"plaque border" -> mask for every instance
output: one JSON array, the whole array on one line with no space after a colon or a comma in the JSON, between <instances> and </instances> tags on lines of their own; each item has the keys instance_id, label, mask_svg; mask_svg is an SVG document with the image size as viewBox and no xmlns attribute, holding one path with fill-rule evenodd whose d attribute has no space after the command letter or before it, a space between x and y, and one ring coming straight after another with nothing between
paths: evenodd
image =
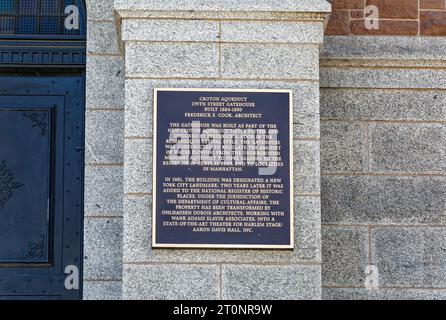
<instances>
[{"instance_id":1,"label":"plaque border","mask_svg":"<svg viewBox=\"0 0 446 320\"><path fill-rule=\"evenodd\" d=\"M295 248L295 234L294 229L295 225L294 190L294 129L294 109L293 90L281 89L243 89L205 88L168 88L153 88L154 97L153 102L153 113L152 126L153 130L152 149L152 229L152 248L157 249L248 249L286 249L291 250ZM157 175L156 171L157 149L157 124L158 92L166 92L164 91L183 92L216 92L267 93L285 93L289 94L289 131L290 173L290 245L256 245L240 244L242 245L232 244L168 244L156 242L156 201L157 191L156 187Z\"/></svg>"}]
</instances>

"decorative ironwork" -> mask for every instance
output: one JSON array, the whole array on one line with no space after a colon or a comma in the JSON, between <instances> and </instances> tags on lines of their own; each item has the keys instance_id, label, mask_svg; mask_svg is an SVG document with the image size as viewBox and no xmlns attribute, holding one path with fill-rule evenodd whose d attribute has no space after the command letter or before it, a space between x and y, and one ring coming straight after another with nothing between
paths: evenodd
<instances>
[{"instance_id":1,"label":"decorative ironwork","mask_svg":"<svg viewBox=\"0 0 446 320\"><path fill-rule=\"evenodd\" d=\"M39 240L36 242L29 242L28 245L29 250L28 251L25 255L20 258L25 259L43 259L45 256L45 235L41 235Z\"/></svg>"},{"instance_id":2,"label":"decorative ironwork","mask_svg":"<svg viewBox=\"0 0 446 320\"><path fill-rule=\"evenodd\" d=\"M8 168L5 161L3 159L0 163L0 210L2 210L6 204L12 197L15 191L24 185L14 181L14 176L12 172Z\"/></svg>"},{"instance_id":3,"label":"decorative ironwork","mask_svg":"<svg viewBox=\"0 0 446 320\"><path fill-rule=\"evenodd\" d=\"M40 129L41 131L41 135L44 136L46 135L48 126L48 113L36 112L26 112L22 115L26 118L30 119L32 122L32 128L36 127Z\"/></svg>"},{"instance_id":4,"label":"decorative ironwork","mask_svg":"<svg viewBox=\"0 0 446 320\"><path fill-rule=\"evenodd\" d=\"M0 67L16 67L55 66L53 65L76 68L84 67L86 62L86 23L85 0L0 0Z\"/></svg>"},{"instance_id":5,"label":"decorative ironwork","mask_svg":"<svg viewBox=\"0 0 446 320\"><path fill-rule=\"evenodd\" d=\"M63 48L43 47L39 48L33 47L33 48L24 46L18 43L11 43L0 48L0 64L5 65L27 65L31 66L38 65L85 65L86 59L85 47L75 47L71 48L69 47Z\"/></svg>"}]
</instances>

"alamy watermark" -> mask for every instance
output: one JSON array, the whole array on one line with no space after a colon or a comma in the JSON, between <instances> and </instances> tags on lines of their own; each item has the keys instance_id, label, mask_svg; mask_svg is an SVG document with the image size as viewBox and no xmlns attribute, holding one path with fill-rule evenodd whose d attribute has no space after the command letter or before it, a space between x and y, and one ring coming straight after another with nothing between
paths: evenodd
<instances>
[{"instance_id":1,"label":"alamy watermark","mask_svg":"<svg viewBox=\"0 0 446 320\"><path fill-rule=\"evenodd\" d=\"M364 284L365 288L369 290L374 290L379 289L379 274L378 267L374 265L367 265L365 271L366 276Z\"/></svg>"},{"instance_id":2,"label":"alamy watermark","mask_svg":"<svg viewBox=\"0 0 446 320\"><path fill-rule=\"evenodd\" d=\"M365 7L364 11L365 17L365 28L368 30L378 30L379 28L379 9L377 6L373 5L368 5L370 6Z\"/></svg>"},{"instance_id":3,"label":"alamy watermark","mask_svg":"<svg viewBox=\"0 0 446 320\"><path fill-rule=\"evenodd\" d=\"M256 124L254 128L217 128L207 127L199 121L193 121L190 125L183 127L174 127L169 129L169 136L166 142L166 152L164 159L165 165L206 166L240 166L238 167L251 166L258 167L258 173L263 176L268 175L274 175L279 167L283 166L281 155L281 146L278 137L278 130L275 125L261 124Z\"/></svg>"},{"instance_id":4,"label":"alamy watermark","mask_svg":"<svg viewBox=\"0 0 446 320\"><path fill-rule=\"evenodd\" d=\"M77 266L73 265L69 265L65 268L64 272L66 276L64 283L64 286L66 290L79 290L79 281L80 283L79 274L79 269Z\"/></svg>"},{"instance_id":5,"label":"alamy watermark","mask_svg":"<svg viewBox=\"0 0 446 320\"><path fill-rule=\"evenodd\" d=\"M79 30L80 28L80 18L79 20L80 11L78 7L74 5L70 5L66 7L65 8L64 13L67 15L64 21L64 25L65 29L70 30Z\"/></svg>"}]
</instances>

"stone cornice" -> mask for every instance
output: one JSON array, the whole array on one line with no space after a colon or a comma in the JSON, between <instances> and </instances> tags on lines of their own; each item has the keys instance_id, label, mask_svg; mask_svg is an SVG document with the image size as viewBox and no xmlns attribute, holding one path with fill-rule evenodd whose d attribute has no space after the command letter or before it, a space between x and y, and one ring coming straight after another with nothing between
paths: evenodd
<instances>
[{"instance_id":1,"label":"stone cornice","mask_svg":"<svg viewBox=\"0 0 446 320\"><path fill-rule=\"evenodd\" d=\"M327 19L329 12L282 12L272 11L268 12L254 11L235 11L231 12L227 11L157 11L147 10L139 11L124 9L115 9L117 19L189 19L212 20L263 20L286 21L320 21L324 22Z\"/></svg>"},{"instance_id":2,"label":"stone cornice","mask_svg":"<svg viewBox=\"0 0 446 320\"><path fill-rule=\"evenodd\" d=\"M327 13L331 11L331 5L325 0L235 0L147 0L114 0L114 8L119 11L122 10L163 12L161 11L177 12L182 11L205 12L320 12Z\"/></svg>"},{"instance_id":3,"label":"stone cornice","mask_svg":"<svg viewBox=\"0 0 446 320\"><path fill-rule=\"evenodd\" d=\"M248 0L244 1L236 0L173 0L169 1L161 0L115 0L114 8L116 25L118 33L119 45L122 51L123 47L121 33L122 19L144 19L155 20L170 19L193 20L248 21L300 21L319 22L326 25L331 10L331 6L326 0L303 0L299 1L291 0L264 0L260 1Z\"/></svg>"}]
</instances>

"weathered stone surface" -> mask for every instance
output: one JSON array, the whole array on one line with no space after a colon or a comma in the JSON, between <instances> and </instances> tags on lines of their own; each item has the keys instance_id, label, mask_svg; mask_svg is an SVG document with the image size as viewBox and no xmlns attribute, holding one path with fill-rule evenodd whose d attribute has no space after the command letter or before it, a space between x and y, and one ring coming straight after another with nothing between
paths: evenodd
<instances>
[{"instance_id":1,"label":"weathered stone surface","mask_svg":"<svg viewBox=\"0 0 446 320\"><path fill-rule=\"evenodd\" d=\"M446 127L442 125L397 125L388 124L384 125L371 125L369 130L370 150L370 170L374 172L404 172L427 173L444 173L446 170L446 147L444 143L446 140Z\"/></svg>"},{"instance_id":2,"label":"weathered stone surface","mask_svg":"<svg viewBox=\"0 0 446 320\"><path fill-rule=\"evenodd\" d=\"M126 79L126 84L125 88L126 92L125 111L125 129L126 137L152 137L153 131L153 110L154 106L153 91L154 87L151 86L151 81L138 79ZM164 87L168 85L160 85L160 87Z\"/></svg>"},{"instance_id":3,"label":"weathered stone surface","mask_svg":"<svg viewBox=\"0 0 446 320\"><path fill-rule=\"evenodd\" d=\"M320 266L301 266L297 265L291 266L263 266L241 265L228 265L223 267L222 272L222 299L236 300L240 299L247 300L281 300L285 299L296 300L315 300L320 299L321 294L320 283Z\"/></svg>"},{"instance_id":4,"label":"weathered stone surface","mask_svg":"<svg viewBox=\"0 0 446 320\"><path fill-rule=\"evenodd\" d=\"M152 193L152 139L126 139L125 144L125 158L124 191L126 193Z\"/></svg>"},{"instance_id":5,"label":"weathered stone surface","mask_svg":"<svg viewBox=\"0 0 446 320\"><path fill-rule=\"evenodd\" d=\"M364 125L356 123L336 122L321 122L321 165L322 171L333 172L362 172L366 170L367 164L366 128Z\"/></svg>"},{"instance_id":6,"label":"weathered stone surface","mask_svg":"<svg viewBox=\"0 0 446 320\"><path fill-rule=\"evenodd\" d=\"M222 21L221 26L221 42L236 42L241 43L245 42L268 43L295 43L318 44L323 42L323 24L316 22L266 22L244 21Z\"/></svg>"},{"instance_id":7,"label":"weathered stone surface","mask_svg":"<svg viewBox=\"0 0 446 320\"><path fill-rule=\"evenodd\" d=\"M362 89L321 89L321 119L332 120L377 120L434 121L446 121L446 93L441 90L418 91L400 90Z\"/></svg>"},{"instance_id":8,"label":"weathered stone surface","mask_svg":"<svg viewBox=\"0 0 446 320\"><path fill-rule=\"evenodd\" d=\"M84 281L83 286L83 300L122 300L122 281Z\"/></svg>"},{"instance_id":9,"label":"weathered stone surface","mask_svg":"<svg viewBox=\"0 0 446 320\"><path fill-rule=\"evenodd\" d=\"M177 249L167 250L157 250L151 249L152 219L152 212L151 208L152 200L151 196L135 196L131 195L125 197L124 236L124 260L128 262L145 263L173 262L178 263L237 263L241 262L252 263L287 263L312 262L317 263L321 261L320 224L320 197L295 197L295 247L294 251L288 250L182 250Z\"/></svg>"},{"instance_id":10,"label":"weathered stone surface","mask_svg":"<svg viewBox=\"0 0 446 320\"><path fill-rule=\"evenodd\" d=\"M344 11L336 10L330 15L330 19L325 32L326 35L349 35L350 33L350 24L349 11Z\"/></svg>"},{"instance_id":11,"label":"weathered stone surface","mask_svg":"<svg viewBox=\"0 0 446 320\"><path fill-rule=\"evenodd\" d=\"M286 83L282 84L284 88L293 88L294 106L294 130L293 137L297 139L301 138L306 139L310 138L315 139L320 138L320 110L319 106L320 96L318 83L297 83L292 85ZM279 87L279 84L274 85Z\"/></svg>"},{"instance_id":12,"label":"weathered stone surface","mask_svg":"<svg viewBox=\"0 0 446 320\"><path fill-rule=\"evenodd\" d=\"M445 211L446 201L446 179L441 177L389 177L367 176L322 176L322 220L326 222L355 223L446 223Z\"/></svg>"},{"instance_id":13,"label":"weathered stone surface","mask_svg":"<svg viewBox=\"0 0 446 320\"><path fill-rule=\"evenodd\" d=\"M195 43L128 43L126 46L125 56L126 62L126 77L172 78L216 78L219 74L218 49L217 44Z\"/></svg>"},{"instance_id":14,"label":"weathered stone surface","mask_svg":"<svg viewBox=\"0 0 446 320\"><path fill-rule=\"evenodd\" d=\"M381 65L388 60L401 62L406 61L410 66L421 60L442 60L446 59L446 39L442 37L396 36L377 36L373 37L365 36L335 36L337 37L328 36L324 38L324 43L321 49L321 59L326 60L330 59L339 60L343 59L360 60L374 60Z\"/></svg>"},{"instance_id":15,"label":"weathered stone surface","mask_svg":"<svg viewBox=\"0 0 446 320\"><path fill-rule=\"evenodd\" d=\"M219 266L201 265L177 265L168 264L164 265L124 265L123 298L127 300L209 300L219 299L219 279L220 273Z\"/></svg>"},{"instance_id":16,"label":"weathered stone surface","mask_svg":"<svg viewBox=\"0 0 446 320\"><path fill-rule=\"evenodd\" d=\"M170 41L190 41L213 42L218 41L219 29L218 22L214 21L196 20L163 20L133 19L124 19L122 23L122 41L161 41L165 42Z\"/></svg>"},{"instance_id":17,"label":"weathered stone surface","mask_svg":"<svg viewBox=\"0 0 446 320\"><path fill-rule=\"evenodd\" d=\"M414 36L418 34L418 22L411 20L379 20L379 29L370 29L366 27L366 20L352 20L350 23L350 30L351 34L356 35L403 35Z\"/></svg>"},{"instance_id":18,"label":"weathered stone surface","mask_svg":"<svg viewBox=\"0 0 446 320\"><path fill-rule=\"evenodd\" d=\"M85 213L87 216L108 215L122 215L123 209L123 201L122 197L123 191L123 167L119 166L86 166L85 171Z\"/></svg>"},{"instance_id":19,"label":"weathered stone surface","mask_svg":"<svg viewBox=\"0 0 446 320\"><path fill-rule=\"evenodd\" d=\"M84 241L84 279L91 280L121 279L122 275L122 219L118 218L90 218L85 220Z\"/></svg>"},{"instance_id":20,"label":"weathered stone surface","mask_svg":"<svg viewBox=\"0 0 446 320\"><path fill-rule=\"evenodd\" d=\"M432 69L401 69L395 68L381 69L359 68L347 68L323 67L321 70L321 87L324 88L379 88L406 89L410 88L431 89L444 89L446 86L446 71L441 69L436 70Z\"/></svg>"},{"instance_id":21,"label":"weathered stone surface","mask_svg":"<svg viewBox=\"0 0 446 320\"><path fill-rule=\"evenodd\" d=\"M323 300L446 300L446 290L418 289L403 288L395 289L386 289L372 290L353 288L329 288L323 288L322 292Z\"/></svg>"},{"instance_id":22,"label":"weathered stone surface","mask_svg":"<svg viewBox=\"0 0 446 320\"><path fill-rule=\"evenodd\" d=\"M442 36L446 35L446 12L442 11L429 11L425 12L420 12L420 31L421 35L432 36Z\"/></svg>"},{"instance_id":23,"label":"weathered stone surface","mask_svg":"<svg viewBox=\"0 0 446 320\"><path fill-rule=\"evenodd\" d=\"M319 141L294 141L294 192L297 194L316 194L320 192L320 145Z\"/></svg>"},{"instance_id":24,"label":"weathered stone surface","mask_svg":"<svg viewBox=\"0 0 446 320\"><path fill-rule=\"evenodd\" d=\"M365 227L337 227L327 226L322 228L322 281L324 286L363 286L365 279L365 271L368 264L368 229Z\"/></svg>"},{"instance_id":25,"label":"weathered stone surface","mask_svg":"<svg viewBox=\"0 0 446 320\"><path fill-rule=\"evenodd\" d=\"M363 19L365 18L365 14L364 10L351 10L350 13L350 17L354 19Z\"/></svg>"},{"instance_id":26,"label":"weathered stone surface","mask_svg":"<svg viewBox=\"0 0 446 320\"><path fill-rule=\"evenodd\" d=\"M107 109L112 108L124 108L124 67L122 57L118 56L107 56L87 55L87 79L86 102L87 108L103 108Z\"/></svg>"},{"instance_id":27,"label":"weathered stone surface","mask_svg":"<svg viewBox=\"0 0 446 320\"><path fill-rule=\"evenodd\" d=\"M367 0L366 3L367 6L372 5L377 6L379 10L379 15L380 19L418 19L418 0L398 0L398 2L394 1L382 0Z\"/></svg>"},{"instance_id":28,"label":"weathered stone surface","mask_svg":"<svg viewBox=\"0 0 446 320\"><path fill-rule=\"evenodd\" d=\"M318 46L314 45L303 46L278 44L225 44L221 44L221 73L222 77L232 79L290 79L313 80L319 79L318 66L319 60L319 53ZM275 60L275 64L270 62Z\"/></svg>"},{"instance_id":29,"label":"weathered stone surface","mask_svg":"<svg viewBox=\"0 0 446 320\"><path fill-rule=\"evenodd\" d=\"M446 8L446 2L442 0L420 0L420 9L432 9L445 10Z\"/></svg>"},{"instance_id":30,"label":"weathered stone surface","mask_svg":"<svg viewBox=\"0 0 446 320\"><path fill-rule=\"evenodd\" d=\"M321 202L319 197L296 197L294 202L295 208L295 247L294 252L295 258L291 260L311 261L312 260L317 262L321 261L321 218L320 214L321 210Z\"/></svg>"},{"instance_id":31,"label":"weathered stone surface","mask_svg":"<svg viewBox=\"0 0 446 320\"><path fill-rule=\"evenodd\" d=\"M424 289L382 289L377 292L379 299L384 300L446 300L446 290Z\"/></svg>"},{"instance_id":32,"label":"weathered stone surface","mask_svg":"<svg viewBox=\"0 0 446 320\"><path fill-rule=\"evenodd\" d=\"M123 256L125 262L135 262L150 261L150 256L157 253L159 251L155 251L151 248L152 242L151 238L152 234L152 196L136 196L126 195L124 199L124 206L126 214L124 216ZM160 253L164 253L161 249Z\"/></svg>"},{"instance_id":33,"label":"weathered stone surface","mask_svg":"<svg viewBox=\"0 0 446 320\"><path fill-rule=\"evenodd\" d=\"M108 22L88 22L87 31L87 43L88 41L87 51L88 53L101 54L120 54L118 47L117 40L117 33L115 25L112 21Z\"/></svg>"},{"instance_id":34,"label":"weathered stone surface","mask_svg":"<svg viewBox=\"0 0 446 320\"><path fill-rule=\"evenodd\" d=\"M394 228L377 228L372 230L372 261L374 265L378 266L380 286L399 286L425 288L431 287L442 288L446 288L446 228L442 227L404 228Z\"/></svg>"},{"instance_id":35,"label":"weathered stone surface","mask_svg":"<svg viewBox=\"0 0 446 320\"><path fill-rule=\"evenodd\" d=\"M365 4L364 0L329 0L328 3L329 1L332 5L332 8L335 9L345 9L349 10L354 9L360 9L364 8L364 4Z\"/></svg>"},{"instance_id":36,"label":"weathered stone surface","mask_svg":"<svg viewBox=\"0 0 446 320\"><path fill-rule=\"evenodd\" d=\"M331 301L336 300L348 300L346 301L355 300L373 300L373 293L364 288L342 288L326 287L322 287L322 300L327 300Z\"/></svg>"},{"instance_id":37,"label":"weathered stone surface","mask_svg":"<svg viewBox=\"0 0 446 320\"><path fill-rule=\"evenodd\" d=\"M113 21L113 0L86 0L87 12L88 16L88 20L108 20Z\"/></svg>"},{"instance_id":38,"label":"weathered stone surface","mask_svg":"<svg viewBox=\"0 0 446 320\"><path fill-rule=\"evenodd\" d=\"M104 111L86 111L86 132L85 161L89 164L122 164L124 156L124 111Z\"/></svg>"}]
</instances>

